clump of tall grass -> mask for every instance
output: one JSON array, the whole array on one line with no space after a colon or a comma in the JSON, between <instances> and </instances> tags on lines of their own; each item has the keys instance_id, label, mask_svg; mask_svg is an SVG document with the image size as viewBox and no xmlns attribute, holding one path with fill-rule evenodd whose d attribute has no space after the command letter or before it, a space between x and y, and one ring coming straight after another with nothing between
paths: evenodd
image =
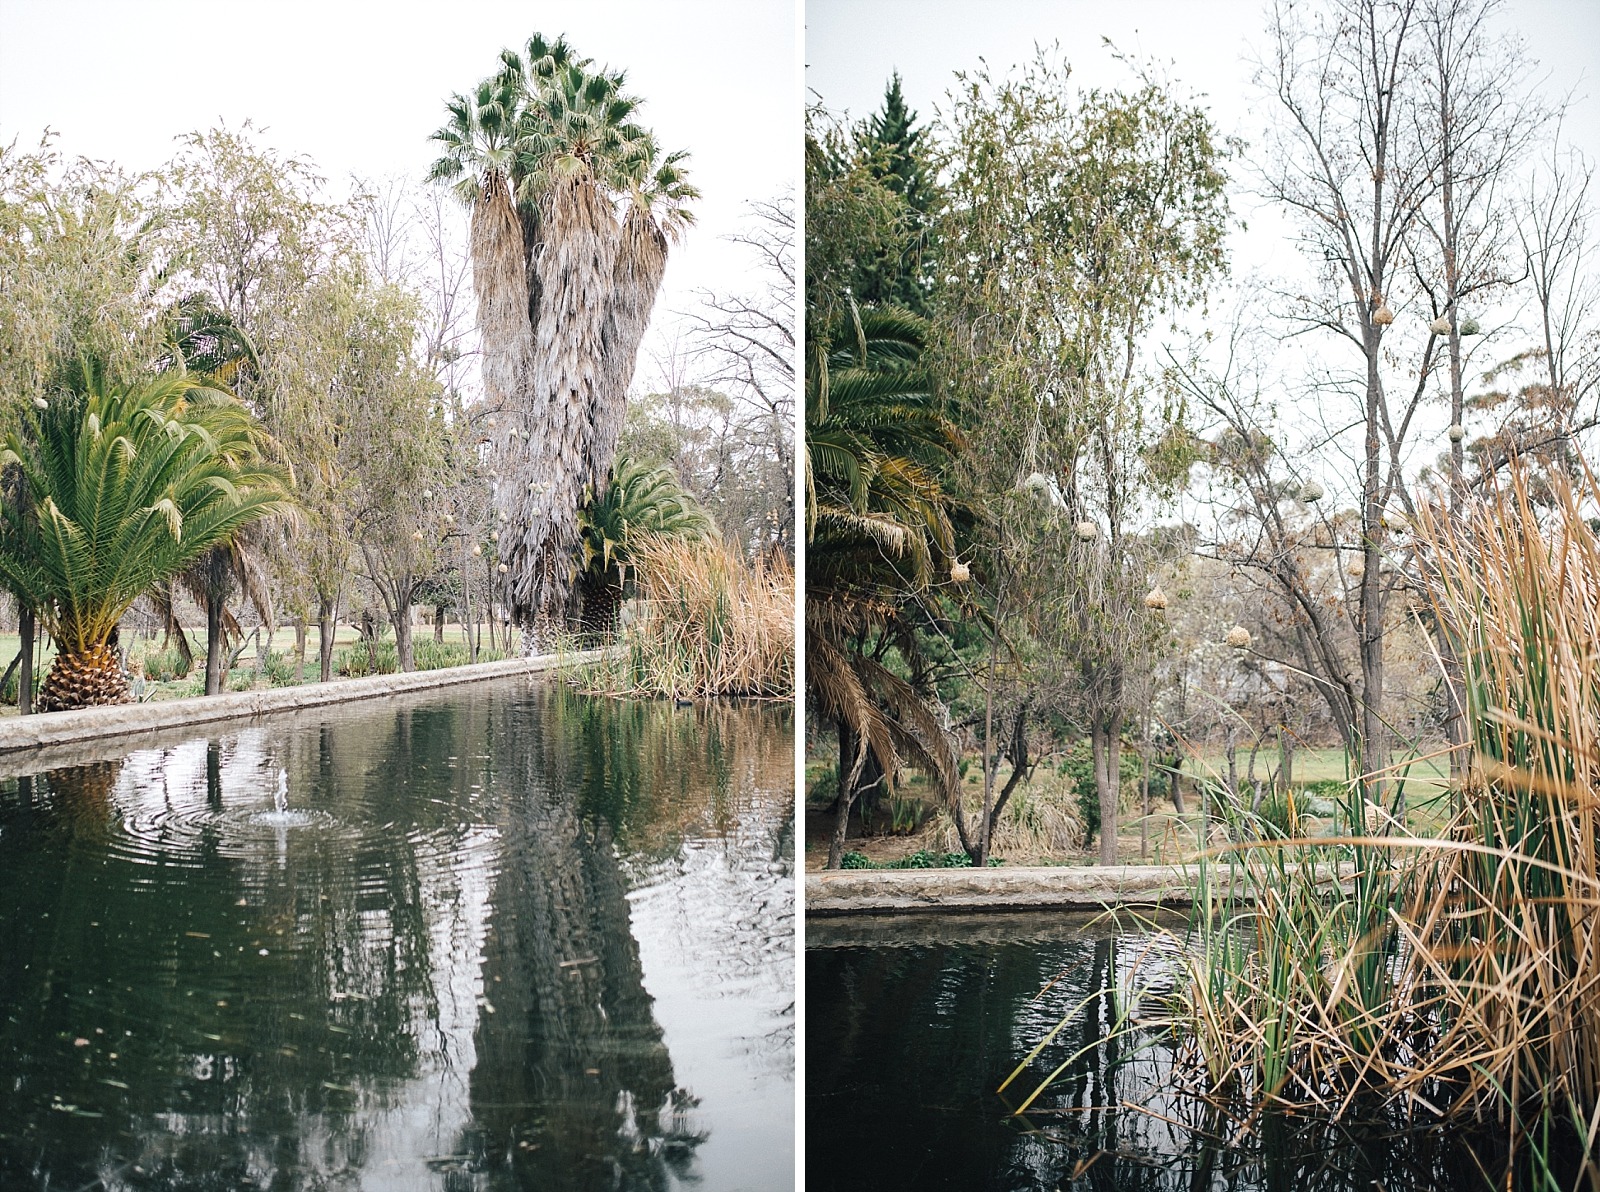
<instances>
[{"instance_id":1,"label":"clump of tall grass","mask_svg":"<svg viewBox=\"0 0 1600 1192\"><path fill-rule=\"evenodd\" d=\"M1505 1180L1546 1189L1600 1180L1600 861L1600 540L1585 513L1600 503L1600 483L1548 483L1536 508L1524 473L1514 470L1507 485L1456 518L1437 511L1422 517L1418 548L1431 581L1435 619L1454 646L1472 739L1469 777L1457 794L1459 811L1441 838L1414 837L1392 819L1362 835L1296 841L1265 822L1251 824L1203 870L1209 904L1198 920L1175 1020L1185 1034L1190 1072L1207 1094L1242 1098L1252 1111L1276 1104L1341 1116L1357 1110L1471 1120L1510 1136ZM1359 783L1352 783L1346 824L1366 823Z\"/></svg>"},{"instance_id":2,"label":"clump of tall grass","mask_svg":"<svg viewBox=\"0 0 1600 1192\"><path fill-rule=\"evenodd\" d=\"M990 840L990 856L1003 858L1010 865L1030 865L1050 862L1082 850L1088 838L1075 783L1041 767L1032 778L1017 788L996 822ZM952 852L961 850L959 835L949 810L940 806L922 835L936 851ZM982 822L981 788L969 787L963 790L964 810L969 824Z\"/></svg>"},{"instance_id":3,"label":"clump of tall grass","mask_svg":"<svg viewBox=\"0 0 1600 1192\"><path fill-rule=\"evenodd\" d=\"M794 690L794 585L792 572L783 560L746 563L733 549L720 543L661 536L640 536L629 540L636 580L632 619L620 630L616 648L583 674L580 681L590 689L612 695L657 696L691 699L730 695L761 698L791 698Z\"/></svg>"}]
</instances>

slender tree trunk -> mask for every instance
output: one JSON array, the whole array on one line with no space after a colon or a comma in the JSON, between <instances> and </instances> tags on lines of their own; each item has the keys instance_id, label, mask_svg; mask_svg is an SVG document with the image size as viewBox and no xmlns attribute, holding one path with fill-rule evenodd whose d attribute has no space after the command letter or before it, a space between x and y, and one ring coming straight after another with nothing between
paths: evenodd
<instances>
[{"instance_id":1,"label":"slender tree trunk","mask_svg":"<svg viewBox=\"0 0 1600 1192\"><path fill-rule=\"evenodd\" d=\"M857 758L858 745L856 734L842 721L837 725L839 745L835 830L831 838L827 868L832 869L840 868L848 831L848 820L855 793L856 784L853 780Z\"/></svg>"},{"instance_id":2,"label":"slender tree trunk","mask_svg":"<svg viewBox=\"0 0 1600 1192\"><path fill-rule=\"evenodd\" d=\"M397 611L392 617L392 623L395 629L398 667L401 672L409 672L415 670L412 627L412 610L409 603L397 604Z\"/></svg>"},{"instance_id":3,"label":"slender tree trunk","mask_svg":"<svg viewBox=\"0 0 1600 1192\"><path fill-rule=\"evenodd\" d=\"M33 711L33 682L35 653L36 617L33 608L24 604L19 604L19 631L21 660L18 678L18 706L20 715L30 715Z\"/></svg>"},{"instance_id":4,"label":"slender tree trunk","mask_svg":"<svg viewBox=\"0 0 1600 1192\"><path fill-rule=\"evenodd\" d=\"M1104 701L1091 716L1091 734L1095 757L1097 795L1101 817L1100 864L1115 865L1118 860L1120 780L1120 729L1122 717L1122 675L1118 663L1108 667L1103 679L1106 684Z\"/></svg>"},{"instance_id":5,"label":"slender tree trunk","mask_svg":"<svg viewBox=\"0 0 1600 1192\"><path fill-rule=\"evenodd\" d=\"M296 661L295 680L296 685L302 682L307 648L307 624L305 616L301 615L294 620Z\"/></svg>"},{"instance_id":6,"label":"slender tree trunk","mask_svg":"<svg viewBox=\"0 0 1600 1192\"><path fill-rule=\"evenodd\" d=\"M332 594L318 593L319 657L319 682L329 682L332 677L332 660L334 645L335 619L335 598Z\"/></svg>"},{"instance_id":7,"label":"slender tree trunk","mask_svg":"<svg viewBox=\"0 0 1600 1192\"><path fill-rule=\"evenodd\" d=\"M206 602L207 632L207 652L205 676L205 694L212 695L221 693L223 686L223 617L226 604L214 590Z\"/></svg>"},{"instance_id":8,"label":"slender tree trunk","mask_svg":"<svg viewBox=\"0 0 1600 1192\"><path fill-rule=\"evenodd\" d=\"M1142 862L1148 859L1150 801L1149 773L1150 769L1149 746L1149 716L1147 708L1144 720L1140 760L1141 770L1140 784L1141 806L1140 839L1140 856Z\"/></svg>"},{"instance_id":9,"label":"slender tree trunk","mask_svg":"<svg viewBox=\"0 0 1600 1192\"><path fill-rule=\"evenodd\" d=\"M436 605L433 626L433 642L442 644L444 639L445 611L445 605Z\"/></svg>"},{"instance_id":10,"label":"slender tree trunk","mask_svg":"<svg viewBox=\"0 0 1600 1192\"><path fill-rule=\"evenodd\" d=\"M377 631L375 621L370 606L362 609L359 621L358 632L366 648L368 659L368 674L377 674L379 665L376 648L377 642Z\"/></svg>"},{"instance_id":11,"label":"slender tree trunk","mask_svg":"<svg viewBox=\"0 0 1600 1192\"><path fill-rule=\"evenodd\" d=\"M1362 689L1359 737L1354 759L1362 779L1363 799L1370 803L1383 803L1384 781L1376 772L1382 768L1387 755L1383 708L1384 652L1384 597L1381 572L1384 505L1381 472L1380 420L1382 416L1382 393L1379 363L1381 348L1380 328L1369 320L1364 332L1367 364L1363 482L1362 541L1363 572L1359 590L1357 630Z\"/></svg>"},{"instance_id":12,"label":"slender tree trunk","mask_svg":"<svg viewBox=\"0 0 1600 1192\"><path fill-rule=\"evenodd\" d=\"M466 647L469 654L469 662L475 664L478 660L478 647L474 632L475 624L471 591L471 583L465 539L463 537L463 551L461 571L462 585L462 611L461 624Z\"/></svg>"}]
</instances>

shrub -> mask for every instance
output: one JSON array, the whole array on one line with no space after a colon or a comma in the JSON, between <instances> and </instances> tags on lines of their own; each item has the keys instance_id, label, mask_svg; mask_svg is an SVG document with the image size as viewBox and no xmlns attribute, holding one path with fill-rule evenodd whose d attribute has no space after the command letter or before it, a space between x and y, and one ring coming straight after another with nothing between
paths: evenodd
<instances>
[{"instance_id":1,"label":"shrub","mask_svg":"<svg viewBox=\"0 0 1600 1192\"><path fill-rule=\"evenodd\" d=\"M188 677L194 667L192 657L186 664L178 649L170 648L148 653L142 659L143 674L148 679L160 682L168 682Z\"/></svg>"},{"instance_id":2,"label":"shrub","mask_svg":"<svg viewBox=\"0 0 1600 1192\"><path fill-rule=\"evenodd\" d=\"M367 644L359 642L336 653L333 660L334 671L342 677L361 677L371 674L392 674L398 672L398 662L396 646L392 641L379 641L375 649L377 667L373 669Z\"/></svg>"},{"instance_id":3,"label":"shrub","mask_svg":"<svg viewBox=\"0 0 1600 1192\"><path fill-rule=\"evenodd\" d=\"M285 653L269 652L263 668L272 686L296 685L302 681L297 659L292 655Z\"/></svg>"},{"instance_id":4,"label":"shrub","mask_svg":"<svg viewBox=\"0 0 1600 1192\"><path fill-rule=\"evenodd\" d=\"M838 792L838 766L830 764L820 772L807 791L807 802L808 806L824 807L832 805L837 798Z\"/></svg>"}]
</instances>

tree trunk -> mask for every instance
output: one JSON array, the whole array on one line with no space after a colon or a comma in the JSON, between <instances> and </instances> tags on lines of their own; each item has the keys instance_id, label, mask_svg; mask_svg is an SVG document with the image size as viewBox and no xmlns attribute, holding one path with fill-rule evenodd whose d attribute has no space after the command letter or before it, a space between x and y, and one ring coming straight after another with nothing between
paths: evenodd
<instances>
[{"instance_id":1,"label":"tree trunk","mask_svg":"<svg viewBox=\"0 0 1600 1192\"><path fill-rule=\"evenodd\" d=\"M303 615L297 617L294 622L295 638L296 669L294 682L298 684L303 681L304 666L307 649L307 624Z\"/></svg>"},{"instance_id":2,"label":"tree trunk","mask_svg":"<svg viewBox=\"0 0 1600 1192\"><path fill-rule=\"evenodd\" d=\"M836 814L834 830L830 843L827 869L840 869L848 827L848 818L854 798L856 784L853 780L858 747L856 734L842 720L838 725L839 754L838 752Z\"/></svg>"},{"instance_id":3,"label":"tree trunk","mask_svg":"<svg viewBox=\"0 0 1600 1192\"><path fill-rule=\"evenodd\" d=\"M435 605L435 610L433 626L433 642L442 644L444 639L445 614L446 610L444 604Z\"/></svg>"},{"instance_id":4,"label":"tree trunk","mask_svg":"<svg viewBox=\"0 0 1600 1192\"><path fill-rule=\"evenodd\" d=\"M58 653L40 691L39 708L42 712L68 711L80 708L131 703L132 697L117 657L114 645L107 642L78 654Z\"/></svg>"},{"instance_id":5,"label":"tree trunk","mask_svg":"<svg viewBox=\"0 0 1600 1192\"><path fill-rule=\"evenodd\" d=\"M207 631L207 652L205 676L205 695L221 694L224 679L223 660L223 618L225 607L223 600L214 595L206 601Z\"/></svg>"},{"instance_id":6,"label":"tree trunk","mask_svg":"<svg viewBox=\"0 0 1600 1192\"><path fill-rule=\"evenodd\" d=\"M377 674L379 666L376 647L377 635L375 620L370 608L363 608L358 622L358 633L366 648L368 659L368 674Z\"/></svg>"},{"instance_id":7,"label":"tree trunk","mask_svg":"<svg viewBox=\"0 0 1600 1192\"><path fill-rule=\"evenodd\" d=\"M1102 865L1115 865L1118 859L1118 831L1120 760L1120 736L1115 730L1116 719L1108 717L1102 713L1092 720L1091 735L1096 789L1100 812L1100 837L1099 860Z\"/></svg>"},{"instance_id":8,"label":"tree trunk","mask_svg":"<svg viewBox=\"0 0 1600 1192\"><path fill-rule=\"evenodd\" d=\"M409 672L415 670L412 631L412 611L409 604L397 602L395 612L391 618L396 637L398 669L402 672Z\"/></svg>"},{"instance_id":9,"label":"tree trunk","mask_svg":"<svg viewBox=\"0 0 1600 1192\"><path fill-rule=\"evenodd\" d=\"M18 679L18 707L20 715L28 715L33 713L33 682L36 630L36 617L33 609L25 604L19 606L19 628L21 661Z\"/></svg>"},{"instance_id":10,"label":"tree trunk","mask_svg":"<svg viewBox=\"0 0 1600 1192\"><path fill-rule=\"evenodd\" d=\"M332 659L334 646L335 618L334 596L319 593L318 612L319 644L319 682L329 682L332 677Z\"/></svg>"},{"instance_id":11,"label":"tree trunk","mask_svg":"<svg viewBox=\"0 0 1600 1192\"><path fill-rule=\"evenodd\" d=\"M469 662L475 664L478 660L478 648L474 632L476 620L473 609L469 563L469 558L466 552L466 538L463 536L462 545L461 582L462 587L461 624L464 641L469 657Z\"/></svg>"}]
</instances>

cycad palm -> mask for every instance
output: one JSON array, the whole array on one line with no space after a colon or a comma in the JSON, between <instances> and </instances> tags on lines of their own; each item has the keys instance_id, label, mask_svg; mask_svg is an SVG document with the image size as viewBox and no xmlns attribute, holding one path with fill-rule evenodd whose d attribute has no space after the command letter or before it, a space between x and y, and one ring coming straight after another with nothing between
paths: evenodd
<instances>
[{"instance_id":1,"label":"cycad palm","mask_svg":"<svg viewBox=\"0 0 1600 1192\"><path fill-rule=\"evenodd\" d=\"M258 518L285 508L289 502L281 474L259 460L257 423L237 401L173 370L132 386L110 382L93 365L84 364L74 382L8 438L0 462L19 470L28 500L8 503L0 536L0 578L28 598L57 645L57 657L40 695L43 711L126 701L129 693L111 644L119 619L142 593Z\"/></svg>"},{"instance_id":2,"label":"cycad palm","mask_svg":"<svg viewBox=\"0 0 1600 1192\"><path fill-rule=\"evenodd\" d=\"M609 473L637 350L664 271L667 237L689 219L686 204L695 194L684 178L681 153L663 157L635 118L639 101L624 91L624 77L579 58L567 43L534 36L525 53L503 52L501 71L479 88L479 102L451 101L451 123L434 135L447 150L432 172L436 179L461 181L472 170L484 184L460 193L472 203L475 285L479 292L487 397L510 416L500 426L494 450L501 477L495 501L506 520L501 539L513 611L525 629L537 630L560 614L574 578L578 509Z\"/></svg>"},{"instance_id":3,"label":"cycad palm","mask_svg":"<svg viewBox=\"0 0 1600 1192\"><path fill-rule=\"evenodd\" d=\"M637 462L625 456L617 456L611 481L599 498L586 507L581 518L582 567L578 587L582 602L582 617L585 627L599 632L611 628L627 586L630 546L642 535L700 540L713 533L713 522L668 467Z\"/></svg>"}]
</instances>

